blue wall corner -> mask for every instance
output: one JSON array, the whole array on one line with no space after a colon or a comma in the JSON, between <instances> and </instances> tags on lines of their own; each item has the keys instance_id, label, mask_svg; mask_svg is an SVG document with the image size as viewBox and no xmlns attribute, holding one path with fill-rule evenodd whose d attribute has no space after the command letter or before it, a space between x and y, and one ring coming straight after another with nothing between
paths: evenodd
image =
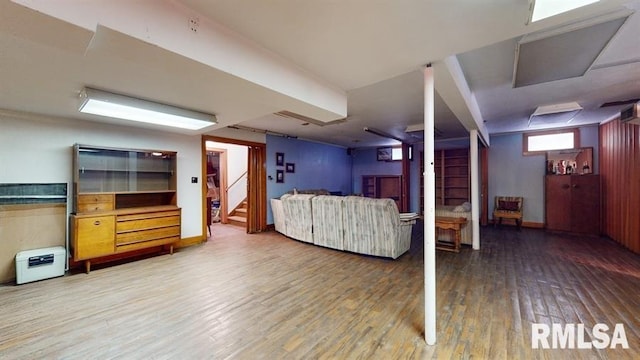
<instances>
[{"instance_id":1,"label":"blue wall corner","mask_svg":"<svg viewBox=\"0 0 640 360\"><path fill-rule=\"evenodd\" d=\"M302 140L271 135L267 135L266 140L267 162L266 166L267 176L267 200L281 196L294 188L301 189L324 189L334 192L339 192L346 195L352 193L352 159L346 148ZM276 166L276 153L284 153L284 166ZM267 224L273 224L273 218L269 202L267 208ZM279 169L284 175L282 184L277 182L277 173ZM286 172L288 164L293 164L294 172Z\"/></svg>"}]
</instances>

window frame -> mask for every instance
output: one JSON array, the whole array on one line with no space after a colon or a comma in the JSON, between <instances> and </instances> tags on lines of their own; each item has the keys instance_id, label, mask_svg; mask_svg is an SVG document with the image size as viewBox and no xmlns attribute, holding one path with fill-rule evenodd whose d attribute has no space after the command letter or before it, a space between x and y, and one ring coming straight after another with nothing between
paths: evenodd
<instances>
[{"instance_id":1,"label":"window frame","mask_svg":"<svg viewBox=\"0 0 640 360\"><path fill-rule=\"evenodd\" d=\"M567 133L573 133L573 138L574 142L572 148L566 148L569 149L575 149L580 148L580 133L578 128L566 128L564 129L559 129L542 131L530 132L523 133L522 149L522 153L524 156L543 155L552 150L528 151L529 137L535 136L548 135Z\"/></svg>"},{"instance_id":2,"label":"window frame","mask_svg":"<svg viewBox=\"0 0 640 360\"><path fill-rule=\"evenodd\" d=\"M398 145L395 146L391 146L392 153L391 157L392 156L390 161L402 161L402 158L398 159L394 159L393 157L394 149L400 149L400 153L402 157L402 145L396 146ZM409 145L408 148L409 161L412 161L413 159L413 145Z\"/></svg>"}]
</instances>

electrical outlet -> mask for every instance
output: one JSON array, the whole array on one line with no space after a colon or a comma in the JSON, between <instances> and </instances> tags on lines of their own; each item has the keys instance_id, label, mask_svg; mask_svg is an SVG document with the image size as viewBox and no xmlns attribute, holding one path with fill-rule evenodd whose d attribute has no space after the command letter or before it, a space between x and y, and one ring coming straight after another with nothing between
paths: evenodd
<instances>
[{"instance_id":1,"label":"electrical outlet","mask_svg":"<svg viewBox=\"0 0 640 360\"><path fill-rule=\"evenodd\" d=\"M198 183L198 178L196 177L191 177L191 183Z\"/></svg>"},{"instance_id":2,"label":"electrical outlet","mask_svg":"<svg viewBox=\"0 0 640 360\"><path fill-rule=\"evenodd\" d=\"M189 28L191 32L197 33L199 25L199 19L196 17L189 19Z\"/></svg>"}]
</instances>

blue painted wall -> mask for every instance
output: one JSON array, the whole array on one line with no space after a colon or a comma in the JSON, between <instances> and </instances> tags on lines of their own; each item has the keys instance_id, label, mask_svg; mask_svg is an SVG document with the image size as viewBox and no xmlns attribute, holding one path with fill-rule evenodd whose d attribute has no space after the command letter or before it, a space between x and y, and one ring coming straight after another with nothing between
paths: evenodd
<instances>
[{"instance_id":1,"label":"blue painted wall","mask_svg":"<svg viewBox=\"0 0 640 360\"><path fill-rule=\"evenodd\" d=\"M358 194L362 194L362 176L373 175L402 175L401 161L377 161L377 148L362 148L360 149L354 149L352 153L353 159L353 193Z\"/></svg>"},{"instance_id":2,"label":"blue painted wall","mask_svg":"<svg viewBox=\"0 0 640 360\"><path fill-rule=\"evenodd\" d=\"M352 194L352 160L345 148L296 139L285 138L279 136L267 135L266 140L267 162L267 176L273 179L267 179L267 199L279 197L294 188L301 189L326 189L330 191L338 191L344 194ZM285 170L285 166L276 166L276 152L284 153L284 162L295 164L295 173L284 173L284 183L276 183L276 170ZM267 223L272 225L273 219L270 204L268 204Z\"/></svg>"},{"instance_id":3,"label":"blue painted wall","mask_svg":"<svg viewBox=\"0 0 640 360\"><path fill-rule=\"evenodd\" d=\"M346 195L362 193L362 175L402 175L401 162L387 162L377 161L375 148L354 149L349 156L345 148L295 139L290 139L277 136L267 135L267 174L274 179L267 181L267 198L278 197L294 188L303 189L314 189L323 188L332 191L338 191ZM525 196L524 221L544 223L544 190L545 156L522 156L522 133L491 136L491 146L489 150L489 212L493 212L493 198L497 195L514 195ZM410 211L419 212L420 154L424 148L424 143L414 144L414 158L411 162L410 195ZM599 131L598 126L580 127L581 147L594 147L594 172L599 173ZM285 163L295 163L295 173L285 173L284 183L276 183L276 169L286 169L275 165L275 152L283 152ZM469 138L442 141L436 141L434 149L469 148ZM268 205L267 223L273 223L270 205Z\"/></svg>"},{"instance_id":4,"label":"blue painted wall","mask_svg":"<svg viewBox=\"0 0 640 360\"><path fill-rule=\"evenodd\" d=\"M393 161L389 162L381 161L377 161L377 148L363 148L359 149L354 149L352 153L353 159L353 194L362 194L362 176L371 175L402 175L402 165L400 161ZM412 212L419 212L420 160L420 154L423 150L423 143L413 144L414 148L413 151L414 155L413 159L410 163L410 199L409 210Z\"/></svg>"},{"instance_id":5,"label":"blue painted wall","mask_svg":"<svg viewBox=\"0 0 640 360\"><path fill-rule=\"evenodd\" d=\"M513 196L524 196L524 221L544 223L545 212L544 195L545 155L522 156L522 143L523 137L522 133L510 134L491 136L488 157L489 182L488 186L489 198L489 215L493 212L494 205L493 200L496 195ZM599 173L599 130L597 126L580 127L580 147L593 147L594 165L594 173Z\"/></svg>"}]
</instances>

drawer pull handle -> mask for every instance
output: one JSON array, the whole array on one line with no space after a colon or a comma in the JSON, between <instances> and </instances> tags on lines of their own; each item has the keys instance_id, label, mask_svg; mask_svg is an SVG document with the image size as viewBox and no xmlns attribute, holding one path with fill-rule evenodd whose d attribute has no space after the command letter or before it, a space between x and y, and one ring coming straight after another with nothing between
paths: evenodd
<instances>
[{"instance_id":1,"label":"drawer pull handle","mask_svg":"<svg viewBox=\"0 0 640 360\"><path fill-rule=\"evenodd\" d=\"M94 220L94 225L98 226L99 225L102 223L98 220L96 220L95 222Z\"/></svg>"}]
</instances>

